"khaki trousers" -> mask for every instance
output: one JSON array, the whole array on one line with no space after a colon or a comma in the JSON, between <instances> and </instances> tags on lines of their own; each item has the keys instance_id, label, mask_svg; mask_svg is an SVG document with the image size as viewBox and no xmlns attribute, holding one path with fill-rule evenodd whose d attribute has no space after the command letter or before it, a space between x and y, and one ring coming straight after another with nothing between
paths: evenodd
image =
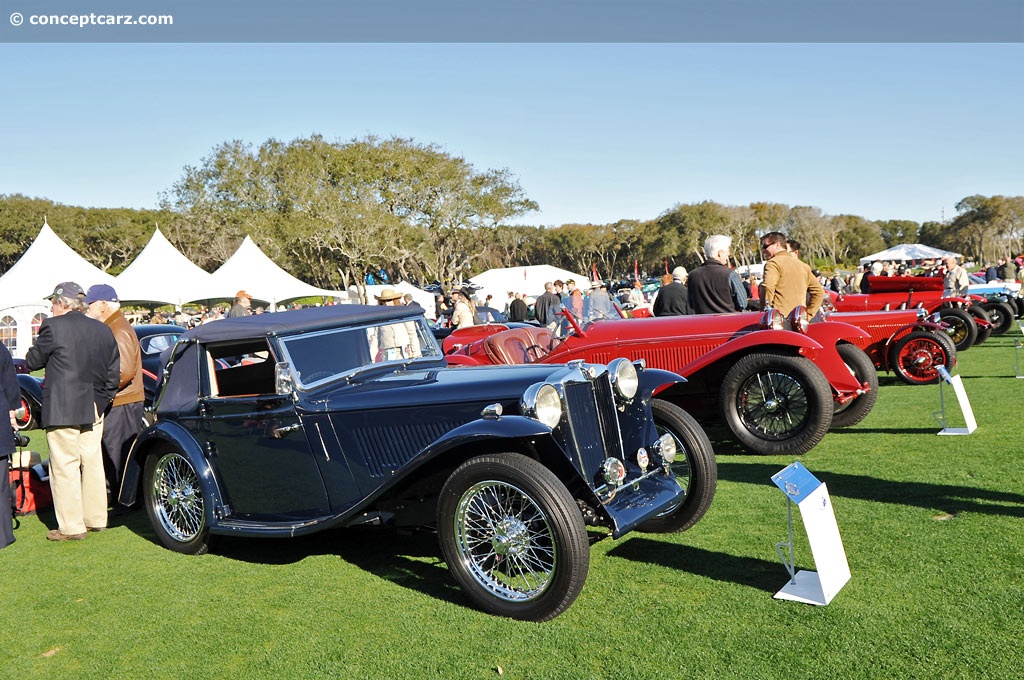
<instances>
[{"instance_id":1,"label":"khaki trousers","mask_svg":"<svg viewBox=\"0 0 1024 680\"><path fill-rule=\"evenodd\" d=\"M91 528L107 527L107 496L101 444L103 425L103 419L100 415L90 430L77 427L54 427L46 428L47 443L50 450L50 483L59 530L66 535L80 534Z\"/></svg>"}]
</instances>

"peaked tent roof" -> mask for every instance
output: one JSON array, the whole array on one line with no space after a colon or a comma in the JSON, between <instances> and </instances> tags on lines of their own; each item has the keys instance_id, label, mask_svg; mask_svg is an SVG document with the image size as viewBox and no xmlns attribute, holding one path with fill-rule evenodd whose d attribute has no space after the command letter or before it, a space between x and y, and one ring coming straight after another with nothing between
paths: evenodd
<instances>
[{"instance_id":1,"label":"peaked tent roof","mask_svg":"<svg viewBox=\"0 0 1024 680\"><path fill-rule=\"evenodd\" d=\"M128 267L115 279L114 288L122 302L172 304L176 306L201 297L206 293L211 275L196 265L170 243L158 227L149 242Z\"/></svg>"},{"instance_id":2,"label":"peaked tent roof","mask_svg":"<svg viewBox=\"0 0 1024 680\"><path fill-rule=\"evenodd\" d=\"M25 304L38 304L53 292L55 286L62 281L74 281L85 289L96 284L114 285L114 277L91 264L64 242L43 219L44 223L37 237L22 256L0 279L0 309Z\"/></svg>"},{"instance_id":3,"label":"peaked tent roof","mask_svg":"<svg viewBox=\"0 0 1024 680\"><path fill-rule=\"evenodd\" d=\"M936 248L921 244L902 244L859 259L860 264L877 261L888 261L903 262L915 260L938 259L948 256L960 257L962 254Z\"/></svg>"},{"instance_id":4,"label":"peaked tent roof","mask_svg":"<svg viewBox=\"0 0 1024 680\"><path fill-rule=\"evenodd\" d=\"M233 299L237 291L244 290L256 299L268 302L273 304L302 297L321 296L335 297L345 295L337 291L318 288L293 276L273 262L247 235L242 243L233 255L211 275L206 285L205 293L194 297L194 301L209 299Z\"/></svg>"}]
</instances>

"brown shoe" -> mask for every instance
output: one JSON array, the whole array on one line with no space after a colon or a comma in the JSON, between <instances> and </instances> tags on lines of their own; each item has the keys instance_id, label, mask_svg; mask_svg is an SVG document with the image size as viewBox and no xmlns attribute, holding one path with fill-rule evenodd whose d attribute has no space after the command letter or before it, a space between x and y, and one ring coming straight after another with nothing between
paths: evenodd
<instances>
[{"instance_id":1,"label":"brown shoe","mask_svg":"<svg viewBox=\"0 0 1024 680\"><path fill-rule=\"evenodd\" d=\"M47 540L54 541L82 540L86 538L86 532L68 535L63 533L58 529L54 529L49 531L46 537Z\"/></svg>"},{"instance_id":2,"label":"brown shoe","mask_svg":"<svg viewBox=\"0 0 1024 680\"><path fill-rule=\"evenodd\" d=\"M87 527L87 531L90 532L100 532L105 530L109 527L104 526L102 527Z\"/></svg>"}]
</instances>

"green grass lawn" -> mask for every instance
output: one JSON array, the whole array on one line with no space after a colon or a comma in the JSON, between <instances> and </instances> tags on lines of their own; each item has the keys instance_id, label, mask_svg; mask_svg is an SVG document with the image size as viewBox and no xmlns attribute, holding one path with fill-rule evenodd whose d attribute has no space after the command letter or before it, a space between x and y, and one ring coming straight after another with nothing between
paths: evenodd
<instances>
[{"instance_id":1,"label":"green grass lawn","mask_svg":"<svg viewBox=\"0 0 1024 680\"><path fill-rule=\"evenodd\" d=\"M15 544L0 552L0 586L5 608L0 636L0 675L13 678L488 678L807 678L1010 678L1024 674L1020 639L1024 626L1024 457L1021 421L1024 381L1015 379L1015 330L961 354L959 369L980 427L970 436L936 436L940 386L906 386L883 374L877 405L858 427L830 433L818 447L798 459L828 485L853 577L828 606L819 607L772 599L789 578L773 547L786 537L786 499L769 478L796 458L742 456L717 443L720 483L711 511L694 529L678 535L631 534L594 543L587 587L567 613L543 625L500 619L475 610L451 582L432 534L401 536L385 530L337 530L295 540L226 540L202 558L179 555L156 545L143 510L115 520L113 528L78 543L52 544L44 539L53 513L23 518ZM795 511L797 567L815 569L806 538ZM951 426L963 425L952 390L944 390Z\"/></svg>"}]
</instances>

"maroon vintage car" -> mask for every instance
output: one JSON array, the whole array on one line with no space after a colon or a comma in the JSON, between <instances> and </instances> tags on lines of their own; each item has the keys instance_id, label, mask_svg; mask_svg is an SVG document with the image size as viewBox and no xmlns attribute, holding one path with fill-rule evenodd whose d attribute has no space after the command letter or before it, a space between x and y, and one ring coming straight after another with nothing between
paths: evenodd
<instances>
[{"instance_id":1,"label":"maroon vintage car","mask_svg":"<svg viewBox=\"0 0 1024 680\"><path fill-rule=\"evenodd\" d=\"M934 320L926 315L922 310L904 310L857 312L837 312L823 309L823 315L830 321L837 321L855 326L867 332L871 339L869 343L861 346L877 370L893 372L898 379L908 384L936 384L940 379L938 367L943 366L951 370L956 364L956 349L949 335L949 326L943 322ZM811 328L815 328L818 323L812 323Z\"/></svg>"},{"instance_id":2,"label":"maroon vintage car","mask_svg":"<svg viewBox=\"0 0 1024 680\"><path fill-rule=\"evenodd\" d=\"M833 423L833 411L845 426L865 418L874 402L877 378L872 361L859 348L872 342L867 332L847 324L832 322L815 324L806 333L762 328L760 313L731 314L595 321L581 326L567 314L564 324L566 331L560 338L543 328L510 328L481 337L476 330L469 339L457 331L446 339L444 345L449 365L562 363L575 359L598 362L624 357L633 360L643 359L650 367L671 368L689 381L658 393L658 398L677 404L701 420L723 420L738 442L755 454L801 454L819 443ZM851 363L859 365L859 371L850 368Z\"/></svg>"},{"instance_id":3,"label":"maroon vintage car","mask_svg":"<svg viewBox=\"0 0 1024 680\"><path fill-rule=\"evenodd\" d=\"M832 304L838 312L855 312L923 309L929 314L938 314L942 321L949 325L949 335L958 351L964 351L976 343L981 336L986 337L992 328L987 313L969 297L943 297L943 281L941 277L910 276L868 276L870 293L855 293L839 294L829 291Z\"/></svg>"}]
</instances>

